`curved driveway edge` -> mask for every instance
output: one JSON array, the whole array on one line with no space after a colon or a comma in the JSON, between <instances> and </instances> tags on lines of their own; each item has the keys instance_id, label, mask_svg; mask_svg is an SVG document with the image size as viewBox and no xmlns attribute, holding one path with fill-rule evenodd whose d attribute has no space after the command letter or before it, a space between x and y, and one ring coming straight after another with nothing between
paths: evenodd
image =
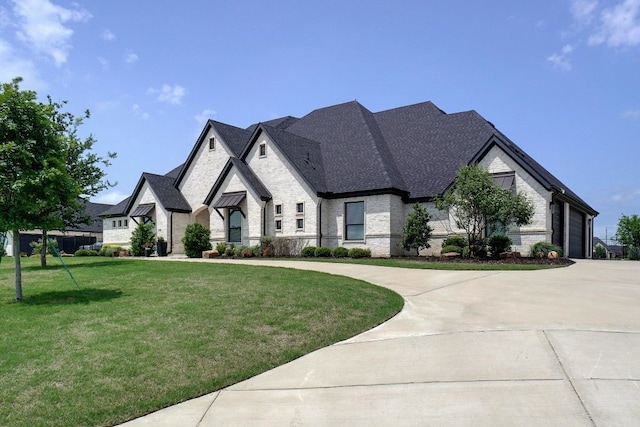
<instances>
[{"instance_id":1,"label":"curved driveway edge","mask_svg":"<svg viewBox=\"0 0 640 427\"><path fill-rule=\"evenodd\" d=\"M214 393L176 405L132 421L126 426L160 426L321 425L406 425L627 426L639 423L640 413L640 262L582 260L567 268L533 271L443 271L294 261L233 260L229 262L308 269L352 277L392 289L405 297L404 310L386 323L350 339L319 350L267 372Z\"/></svg>"}]
</instances>

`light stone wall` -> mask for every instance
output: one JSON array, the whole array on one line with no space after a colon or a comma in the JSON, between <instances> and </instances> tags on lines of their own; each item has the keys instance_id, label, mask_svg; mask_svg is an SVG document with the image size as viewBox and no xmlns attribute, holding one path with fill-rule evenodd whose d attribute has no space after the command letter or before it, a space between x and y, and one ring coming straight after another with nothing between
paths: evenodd
<instances>
[{"instance_id":1,"label":"light stone wall","mask_svg":"<svg viewBox=\"0 0 640 427\"><path fill-rule=\"evenodd\" d=\"M304 241L306 245L316 245L318 225L318 198L286 158L266 135L262 134L247 156L246 161L255 174L270 192L273 198L266 204L266 234L278 237L294 238ZM282 231L275 232L275 208L278 204L282 205L282 214L276 218L282 221ZM262 233L262 229L253 227L250 236L252 244L257 244ZM250 222L260 223L262 219L262 212L258 211L258 216L250 216ZM259 144L266 144L266 156L259 156ZM304 214L298 214L296 210L297 203L304 203ZM304 219L304 229L297 229L297 219Z\"/></svg>"},{"instance_id":2,"label":"light stone wall","mask_svg":"<svg viewBox=\"0 0 640 427\"><path fill-rule=\"evenodd\" d=\"M186 226L193 222L190 214L186 213L169 212L169 222L171 230L171 239L167 239L168 245L168 252L175 254L184 254L184 246L182 242L182 237L184 237Z\"/></svg>"},{"instance_id":3,"label":"light stone wall","mask_svg":"<svg viewBox=\"0 0 640 427\"><path fill-rule=\"evenodd\" d=\"M551 242L552 229L550 204L552 196L551 192L547 190L505 153L497 147L493 147L479 163L491 173L507 172L514 171L516 180L515 185L516 191L525 195L534 205L535 211L531 224L518 228L514 227L508 233L514 243L512 247L514 251L518 251L524 254L528 254L531 245L540 241Z\"/></svg>"},{"instance_id":4,"label":"light stone wall","mask_svg":"<svg viewBox=\"0 0 640 427\"><path fill-rule=\"evenodd\" d=\"M183 195L190 205L193 211L196 211L202 204L232 153L222 141L221 137L211 128L200 143L194 158L180 183L179 188ZM216 139L215 150L209 150L209 137L213 137Z\"/></svg>"},{"instance_id":5,"label":"light stone wall","mask_svg":"<svg viewBox=\"0 0 640 427\"><path fill-rule=\"evenodd\" d=\"M130 246L131 234L136 225L131 218L124 216L119 217L103 218L103 242L106 244L115 244L126 247ZM118 227L118 222L122 221L124 225L124 220L128 221L128 227ZM116 227L113 226L113 221L116 221Z\"/></svg>"}]
</instances>

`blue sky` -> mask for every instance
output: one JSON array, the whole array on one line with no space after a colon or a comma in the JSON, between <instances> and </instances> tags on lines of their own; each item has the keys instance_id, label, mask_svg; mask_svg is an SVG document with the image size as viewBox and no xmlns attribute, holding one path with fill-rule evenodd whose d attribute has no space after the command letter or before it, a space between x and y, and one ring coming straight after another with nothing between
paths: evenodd
<instances>
[{"instance_id":1,"label":"blue sky","mask_svg":"<svg viewBox=\"0 0 640 427\"><path fill-rule=\"evenodd\" d=\"M88 108L93 114L80 130L97 138L97 153L118 152L107 177L119 185L99 195L93 201L116 202L129 195L143 171L164 174L185 160L208 117L240 127L286 115L302 116L315 109L355 99L373 112L429 100L448 113L475 109L601 213L596 219L596 236L611 237L621 214L640 214L640 138L640 0L541 0L297 1L146 1L0 0L0 82L23 76L22 87L69 102L68 110L78 115Z\"/></svg>"}]
</instances>

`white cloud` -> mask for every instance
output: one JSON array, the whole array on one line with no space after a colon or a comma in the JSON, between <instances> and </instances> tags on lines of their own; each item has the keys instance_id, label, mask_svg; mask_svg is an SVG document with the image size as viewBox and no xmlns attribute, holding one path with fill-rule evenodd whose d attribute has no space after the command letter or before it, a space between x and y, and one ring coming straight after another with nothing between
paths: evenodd
<instances>
[{"instance_id":1,"label":"white cloud","mask_svg":"<svg viewBox=\"0 0 640 427\"><path fill-rule=\"evenodd\" d=\"M51 57L56 65L60 66L64 64L72 47L70 40L74 31L63 24L71 22L84 22L91 18L91 14L84 9L68 9L54 4L47 0L13 0L15 13L18 18L18 30L16 34L20 40L26 43L37 52Z\"/></svg>"},{"instance_id":2,"label":"white cloud","mask_svg":"<svg viewBox=\"0 0 640 427\"><path fill-rule=\"evenodd\" d=\"M640 119L640 110L628 110L623 113L623 117L625 118L632 119Z\"/></svg>"},{"instance_id":3,"label":"white cloud","mask_svg":"<svg viewBox=\"0 0 640 427\"><path fill-rule=\"evenodd\" d=\"M200 113L194 116L194 119L201 125L203 125L217 113L216 111L209 109L205 109Z\"/></svg>"},{"instance_id":4,"label":"white cloud","mask_svg":"<svg viewBox=\"0 0 640 427\"><path fill-rule=\"evenodd\" d=\"M598 0L574 0L571 5L571 12L575 20L580 23L589 24L592 20L595 14L598 4Z\"/></svg>"},{"instance_id":5,"label":"white cloud","mask_svg":"<svg viewBox=\"0 0 640 427\"><path fill-rule=\"evenodd\" d=\"M20 84L22 89L29 89L38 91L46 88L46 84L41 79L33 62L27 59L21 58L17 55L11 45L4 40L0 38L0 81L5 82L9 82L16 77L22 77L24 81Z\"/></svg>"},{"instance_id":6,"label":"white cloud","mask_svg":"<svg viewBox=\"0 0 640 427\"><path fill-rule=\"evenodd\" d=\"M100 36L103 40L108 41L112 41L116 39L116 38L115 34L108 29L104 29L100 34Z\"/></svg>"},{"instance_id":7,"label":"white cloud","mask_svg":"<svg viewBox=\"0 0 640 427\"><path fill-rule=\"evenodd\" d=\"M116 190L109 191L103 192L96 196L92 198L91 202L97 203L101 203L114 205L120 202L130 195Z\"/></svg>"},{"instance_id":8,"label":"white cloud","mask_svg":"<svg viewBox=\"0 0 640 427\"><path fill-rule=\"evenodd\" d=\"M589 44L594 45L605 44L610 47L622 47L635 46L640 44L640 0L625 0L612 8L608 8L603 10L600 17L601 21L600 30L589 38Z\"/></svg>"},{"instance_id":9,"label":"white cloud","mask_svg":"<svg viewBox=\"0 0 640 427\"><path fill-rule=\"evenodd\" d=\"M553 64L553 66L560 69L564 71L569 71L572 69L572 65L569 59L569 55L573 52L574 49L572 45L566 44L562 49L560 53L555 53L548 57L547 61Z\"/></svg>"},{"instance_id":10,"label":"white cloud","mask_svg":"<svg viewBox=\"0 0 640 427\"><path fill-rule=\"evenodd\" d=\"M134 104L132 108L132 110L135 116L138 117L142 118L144 120L148 119L150 116L148 113L143 111L141 107L137 104Z\"/></svg>"},{"instance_id":11,"label":"white cloud","mask_svg":"<svg viewBox=\"0 0 640 427\"><path fill-rule=\"evenodd\" d=\"M100 63L103 69L107 70L109 67L109 61L105 58L100 56L98 57L97 58L98 62Z\"/></svg>"},{"instance_id":12,"label":"white cloud","mask_svg":"<svg viewBox=\"0 0 640 427\"><path fill-rule=\"evenodd\" d=\"M185 88L179 85L171 86L165 83L160 89L150 88L148 89L147 93L153 95L157 95L157 101L164 102L172 104L181 104L183 98L186 94Z\"/></svg>"},{"instance_id":13,"label":"white cloud","mask_svg":"<svg viewBox=\"0 0 640 427\"><path fill-rule=\"evenodd\" d=\"M125 63L130 64L137 62L139 59L138 55L134 52L131 50L127 50L124 55L124 59Z\"/></svg>"}]
</instances>

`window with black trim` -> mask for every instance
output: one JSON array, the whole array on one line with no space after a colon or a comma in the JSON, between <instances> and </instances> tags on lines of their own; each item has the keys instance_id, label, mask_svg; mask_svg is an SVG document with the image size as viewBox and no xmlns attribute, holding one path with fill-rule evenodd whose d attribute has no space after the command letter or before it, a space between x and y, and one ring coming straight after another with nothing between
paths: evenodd
<instances>
[{"instance_id":1,"label":"window with black trim","mask_svg":"<svg viewBox=\"0 0 640 427\"><path fill-rule=\"evenodd\" d=\"M282 231L282 220L276 220L275 223L275 230L278 231Z\"/></svg>"},{"instance_id":2,"label":"window with black trim","mask_svg":"<svg viewBox=\"0 0 640 427\"><path fill-rule=\"evenodd\" d=\"M242 212L238 209L229 209L228 220L228 241L235 243L241 242L242 238Z\"/></svg>"},{"instance_id":3,"label":"window with black trim","mask_svg":"<svg viewBox=\"0 0 640 427\"><path fill-rule=\"evenodd\" d=\"M276 204L275 207L275 215L282 215L282 204Z\"/></svg>"},{"instance_id":4,"label":"window with black trim","mask_svg":"<svg viewBox=\"0 0 640 427\"><path fill-rule=\"evenodd\" d=\"M126 218L123 223L124 227L128 228L128 221Z\"/></svg>"},{"instance_id":5,"label":"window with black trim","mask_svg":"<svg viewBox=\"0 0 640 427\"><path fill-rule=\"evenodd\" d=\"M259 146L259 157L266 157L266 143L261 143Z\"/></svg>"},{"instance_id":6,"label":"window with black trim","mask_svg":"<svg viewBox=\"0 0 640 427\"><path fill-rule=\"evenodd\" d=\"M112 222L112 226L113 228L117 228L117 227L116 223L117 224L116 220L113 220Z\"/></svg>"},{"instance_id":7,"label":"window with black trim","mask_svg":"<svg viewBox=\"0 0 640 427\"><path fill-rule=\"evenodd\" d=\"M296 221L296 229L299 230L303 230L304 228L304 218L297 218Z\"/></svg>"},{"instance_id":8,"label":"window with black trim","mask_svg":"<svg viewBox=\"0 0 640 427\"><path fill-rule=\"evenodd\" d=\"M304 214L304 203L302 202L296 204L296 212L298 215L303 214Z\"/></svg>"},{"instance_id":9,"label":"window with black trim","mask_svg":"<svg viewBox=\"0 0 640 427\"><path fill-rule=\"evenodd\" d=\"M345 228L344 232L345 240L364 240L364 201L358 202L345 202Z\"/></svg>"},{"instance_id":10,"label":"window with black trim","mask_svg":"<svg viewBox=\"0 0 640 427\"><path fill-rule=\"evenodd\" d=\"M209 150L215 150L216 146L216 144L215 137L210 137L209 140Z\"/></svg>"}]
</instances>

